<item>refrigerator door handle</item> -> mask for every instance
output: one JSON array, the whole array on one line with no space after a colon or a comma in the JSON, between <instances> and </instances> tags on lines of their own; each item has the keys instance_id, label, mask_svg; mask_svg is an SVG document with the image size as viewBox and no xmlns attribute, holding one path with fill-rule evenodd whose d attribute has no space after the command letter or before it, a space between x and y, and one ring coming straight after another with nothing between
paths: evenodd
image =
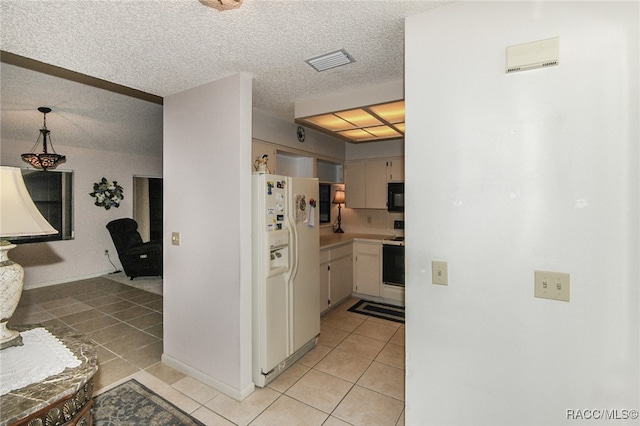
<instances>
[{"instance_id":1,"label":"refrigerator door handle","mask_svg":"<svg viewBox=\"0 0 640 426\"><path fill-rule=\"evenodd\" d=\"M288 217L289 223L290 240L289 244L290 250L290 272L289 282L293 283L293 281L297 275L298 269L298 241L297 228L295 220L295 217Z\"/></svg>"}]
</instances>

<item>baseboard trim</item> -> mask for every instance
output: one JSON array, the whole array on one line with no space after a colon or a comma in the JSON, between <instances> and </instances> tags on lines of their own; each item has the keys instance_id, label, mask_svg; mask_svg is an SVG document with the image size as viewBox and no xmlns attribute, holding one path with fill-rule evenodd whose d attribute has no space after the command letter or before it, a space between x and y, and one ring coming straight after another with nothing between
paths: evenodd
<instances>
[{"instance_id":1,"label":"baseboard trim","mask_svg":"<svg viewBox=\"0 0 640 426\"><path fill-rule=\"evenodd\" d=\"M72 282L77 281L99 277L109 274L109 273L113 271L104 271L91 274L63 278L55 280L35 283L25 283L23 289L27 290L50 286Z\"/></svg>"},{"instance_id":2,"label":"baseboard trim","mask_svg":"<svg viewBox=\"0 0 640 426\"><path fill-rule=\"evenodd\" d=\"M251 394L255 389L255 385L251 383L243 389L237 389L232 387L227 384L207 375L200 371L168 355L163 353L161 358L162 362L173 368L194 378L222 393L238 401L241 401Z\"/></svg>"}]
</instances>

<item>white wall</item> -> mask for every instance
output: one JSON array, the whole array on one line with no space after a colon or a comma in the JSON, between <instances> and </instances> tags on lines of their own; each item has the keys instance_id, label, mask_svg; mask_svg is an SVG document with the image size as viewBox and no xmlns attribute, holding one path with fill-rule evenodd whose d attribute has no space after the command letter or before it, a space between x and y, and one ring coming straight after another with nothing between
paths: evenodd
<instances>
[{"instance_id":1,"label":"white wall","mask_svg":"<svg viewBox=\"0 0 640 426\"><path fill-rule=\"evenodd\" d=\"M407 211L407 425L535 425L582 424L568 419L566 409L639 409L639 339L640 177L638 85L639 15L638 2L459 2L408 18L406 29L406 83L407 135L406 141ZM506 46L560 36L560 66L506 75L503 67ZM535 268L571 273L571 299L570 303L533 298L533 276ZM431 260L448 261L449 287L431 285ZM613 424L638 424L635 419Z\"/></svg>"},{"instance_id":2,"label":"white wall","mask_svg":"<svg viewBox=\"0 0 640 426\"><path fill-rule=\"evenodd\" d=\"M133 175L147 175L162 176L162 154L160 149L156 152L145 156L133 153L120 153L109 151L71 147L56 143L55 148L58 153L66 155L67 161L58 167L60 170L73 170L74 226L75 236L73 240L23 244L10 251L10 258L25 267L25 289L34 288L99 276L115 270L104 253L105 248L109 250L111 260L117 268L121 269L116 250L105 226L109 221L123 217L132 217L133 205ZM102 177L117 181L124 189L124 198L119 208L106 209L94 205L95 199L87 194L93 191L93 183L100 181ZM2 139L1 164L24 168L28 165L20 160L20 154L29 151L35 141L19 141ZM109 134L96 134L87 129L87 137L109 139ZM148 125L162 126L160 115L159 120ZM157 105L159 111L163 108Z\"/></svg>"},{"instance_id":3,"label":"white wall","mask_svg":"<svg viewBox=\"0 0 640 426\"><path fill-rule=\"evenodd\" d=\"M309 128L305 128L306 136L305 141L301 143L297 139L297 135L296 130L298 126L295 122L276 117L258 109L253 109L252 130L253 138L272 143L325 156L341 159L345 159L345 144L344 142L325 134Z\"/></svg>"},{"instance_id":4,"label":"white wall","mask_svg":"<svg viewBox=\"0 0 640 426\"><path fill-rule=\"evenodd\" d=\"M164 200L164 302L164 362L185 372L236 399L242 399L253 390L251 371L251 175L249 166L251 159L251 79L244 75L235 75L164 98ZM180 232L181 246L170 245L171 232Z\"/></svg>"}]
</instances>

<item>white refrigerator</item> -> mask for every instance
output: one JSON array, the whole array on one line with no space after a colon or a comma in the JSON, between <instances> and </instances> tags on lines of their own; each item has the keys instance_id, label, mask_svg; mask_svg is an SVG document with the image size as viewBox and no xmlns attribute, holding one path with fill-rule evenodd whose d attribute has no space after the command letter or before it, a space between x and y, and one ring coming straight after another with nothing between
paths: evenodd
<instances>
[{"instance_id":1,"label":"white refrigerator","mask_svg":"<svg viewBox=\"0 0 640 426\"><path fill-rule=\"evenodd\" d=\"M254 173L252 177L252 226L253 268L252 272L253 336L253 380L256 386L263 387L276 377L290 365L315 346L320 331L319 288L319 266L318 193L319 187L317 179L298 178L259 173Z\"/></svg>"}]
</instances>

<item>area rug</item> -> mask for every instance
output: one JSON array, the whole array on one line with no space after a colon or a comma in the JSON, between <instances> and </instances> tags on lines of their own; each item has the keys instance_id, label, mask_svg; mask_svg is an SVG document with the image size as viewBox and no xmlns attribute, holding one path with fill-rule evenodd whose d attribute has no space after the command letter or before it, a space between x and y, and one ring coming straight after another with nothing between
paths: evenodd
<instances>
[{"instance_id":1,"label":"area rug","mask_svg":"<svg viewBox=\"0 0 640 426\"><path fill-rule=\"evenodd\" d=\"M193 425L204 426L203 424L150 390L135 380L132 379L99 395L94 398L94 426L137 426L146 425L160 426Z\"/></svg>"},{"instance_id":2,"label":"area rug","mask_svg":"<svg viewBox=\"0 0 640 426\"><path fill-rule=\"evenodd\" d=\"M404 307L400 307L392 305L363 300L361 300L348 309L348 311L371 316L405 324L405 312Z\"/></svg>"}]
</instances>

